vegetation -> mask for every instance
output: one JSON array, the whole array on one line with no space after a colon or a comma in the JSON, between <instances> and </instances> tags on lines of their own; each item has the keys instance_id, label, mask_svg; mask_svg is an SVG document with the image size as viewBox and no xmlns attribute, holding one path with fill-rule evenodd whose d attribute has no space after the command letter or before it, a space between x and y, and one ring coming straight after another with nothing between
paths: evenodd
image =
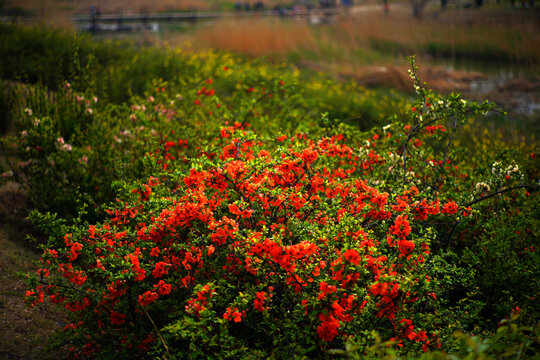
<instances>
[{"instance_id":1,"label":"vegetation","mask_svg":"<svg viewBox=\"0 0 540 360\"><path fill-rule=\"evenodd\" d=\"M80 358L232 358L387 358L392 359L533 358L539 354L539 313L535 301L540 294L539 220L537 143L533 137L478 135L482 118L497 110L492 104L469 102L458 94L440 95L425 89L411 60L411 84L417 96L411 101L394 92L372 91L312 74L304 75L293 66L246 59L230 53L140 49L122 43L96 43L69 33L33 28L1 26L0 58L2 73L2 123L7 132L2 139L2 182L15 181L23 187L34 210L28 218L46 238L40 246L42 253L36 272L28 271L25 301L31 306L55 303L69 316L52 343L67 355Z\"/></svg>"},{"instance_id":2,"label":"vegetation","mask_svg":"<svg viewBox=\"0 0 540 360\"><path fill-rule=\"evenodd\" d=\"M418 54L425 58L438 59L473 60L490 65L505 62L512 65L526 65L537 69L540 62L538 39L535 35L540 27L535 11L510 14L506 11L487 10L480 13L466 10L455 10L443 12L436 8L437 17L421 21L410 19L409 10L396 5L390 16L385 16L381 9L369 9L332 24L321 26L311 26L305 22L277 20L264 22L252 19L241 21L223 21L210 28L204 27L193 31L193 43L200 47L206 45L213 48L230 50L255 56L270 54L275 57L283 57L296 62L315 62L330 71L345 66L350 73L358 65L370 65L375 63L396 64L396 60L412 54ZM170 44L175 42L175 33L165 35ZM247 27L253 31L244 31Z\"/></svg>"}]
</instances>

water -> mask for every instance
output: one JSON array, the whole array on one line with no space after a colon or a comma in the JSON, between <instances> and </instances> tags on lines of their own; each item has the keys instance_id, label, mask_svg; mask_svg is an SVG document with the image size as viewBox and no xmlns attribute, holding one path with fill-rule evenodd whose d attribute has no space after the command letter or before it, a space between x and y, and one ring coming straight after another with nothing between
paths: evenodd
<instances>
[{"instance_id":1,"label":"water","mask_svg":"<svg viewBox=\"0 0 540 360\"><path fill-rule=\"evenodd\" d=\"M540 72L537 67L522 65L494 63L488 63L466 59L461 59L457 60L431 60L430 62L445 69L449 72L460 71L466 71L476 75L471 77L469 88L462 92L476 99L487 98L501 104L509 113L530 116L536 116L540 115Z\"/></svg>"}]
</instances>

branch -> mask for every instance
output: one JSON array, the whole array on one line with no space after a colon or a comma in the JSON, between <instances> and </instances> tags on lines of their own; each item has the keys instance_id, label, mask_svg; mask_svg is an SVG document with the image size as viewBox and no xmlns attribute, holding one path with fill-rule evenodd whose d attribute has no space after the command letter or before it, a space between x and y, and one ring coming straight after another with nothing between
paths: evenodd
<instances>
[{"instance_id":1,"label":"branch","mask_svg":"<svg viewBox=\"0 0 540 360\"><path fill-rule=\"evenodd\" d=\"M484 200L503 193L513 190L521 188L534 188L539 187L536 185L520 185L508 188L492 193L473 201L470 203L465 205L465 207L468 207L473 205Z\"/></svg>"},{"instance_id":2,"label":"branch","mask_svg":"<svg viewBox=\"0 0 540 360\"><path fill-rule=\"evenodd\" d=\"M465 205L465 207L469 207L473 205L482 201L500 194L521 188L536 188L539 186L535 185L517 185L517 186L506 188L493 193L482 197L471 202ZM450 241L454 233L457 226L461 221L456 220L453 225L450 233L447 238L446 242L444 246L445 250L447 249L450 243Z\"/></svg>"},{"instance_id":3,"label":"branch","mask_svg":"<svg viewBox=\"0 0 540 360\"><path fill-rule=\"evenodd\" d=\"M141 307L146 316L153 326L165 349L168 357L168 359L172 359L171 355L170 354L169 349L160 333L160 332L153 320L143 305Z\"/></svg>"}]
</instances>

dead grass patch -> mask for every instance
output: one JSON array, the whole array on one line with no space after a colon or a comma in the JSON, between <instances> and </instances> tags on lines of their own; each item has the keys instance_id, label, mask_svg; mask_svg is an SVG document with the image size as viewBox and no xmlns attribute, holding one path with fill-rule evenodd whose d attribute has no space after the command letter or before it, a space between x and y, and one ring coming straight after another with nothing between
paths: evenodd
<instances>
[{"instance_id":1,"label":"dead grass patch","mask_svg":"<svg viewBox=\"0 0 540 360\"><path fill-rule=\"evenodd\" d=\"M211 47L217 49L225 49L253 56L274 55L284 55L289 52L300 49L314 49L315 40L312 32L306 23L283 22L279 20L263 19L254 18L256 19L243 19L235 21L218 21L210 28L203 28L195 34L194 45L201 47Z\"/></svg>"}]
</instances>

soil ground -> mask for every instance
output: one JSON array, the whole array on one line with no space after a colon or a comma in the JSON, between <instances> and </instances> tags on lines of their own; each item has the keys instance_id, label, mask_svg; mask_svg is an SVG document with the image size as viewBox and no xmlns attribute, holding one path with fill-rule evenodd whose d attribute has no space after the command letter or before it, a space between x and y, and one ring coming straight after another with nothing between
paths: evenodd
<instances>
[{"instance_id":1,"label":"soil ground","mask_svg":"<svg viewBox=\"0 0 540 360\"><path fill-rule=\"evenodd\" d=\"M30 227L25 219L28 211L28 204L25 197L16 184L10 183L0 189L0 328L2 332L0 339L0 358L4 360L25 360L34 359L43 360L64 358L61 354L47 348L48 339L53 335L56 330L63 327L67 321L65 315L58 309L51 304L46 302L38 307L30 308L24 303L23 298L27 289L25 283L18 274L36 271L39 257L37 250L25 237L30 231Z\"/></svg>"}]
</instances>

